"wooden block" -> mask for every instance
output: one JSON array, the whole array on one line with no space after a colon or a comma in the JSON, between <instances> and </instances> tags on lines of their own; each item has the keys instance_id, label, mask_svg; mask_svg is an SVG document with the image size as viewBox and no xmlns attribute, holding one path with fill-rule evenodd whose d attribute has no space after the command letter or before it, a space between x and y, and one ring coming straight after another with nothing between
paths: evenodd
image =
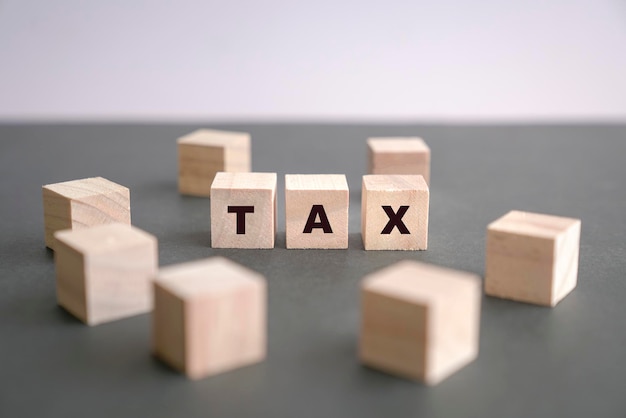
<instances>
[{"instance_id":1,"label":"wooden block","mask_svg":"<svg viewBox=\"0 0 626 418\"><path fill-rule=\"evenodd\" d=\"M345 175L328 175L285 175L286 221L286 248L291 249L301 249L305 248L314 249L348 249L348 225L349 191Z\"/></svg>"},{"instance_id":2,"label":"wooden block","mask_svg":"<svg viewBox=\"0 0 626 418\"><path fill-rule=\"evenodd\" d=\"M211 242L213 248L274 248L276 229L276 207L277 173L229 173L221 172L216 175L211 188Z\"/></svg>"},{"instance_id":3,"label":"wooden block","mask_svg":"<svg viewBox=\"0 0 626 418\"><path fill-rule=\"evenodd\" d=\"M46 246L54 250L55 246L54 233L59 230L84 228L96 225L118 222L127 224L131 223L130 204L130 189L100 177L96 177L46 185L42 186L44 212L45 240Z\"/></svg>"},{"instance_id":4,"label":"wooden block","mask_svg":"<svg viewBox=\"0 0 626 418\"><path fill-rule=\"evenodd\" d=\"M362 203L361 207L362 239L366 250L426 250L428 238L429 189L422 175L364 175L362 182Z\"/></svg>"},{"instance_id":5,"label":"wooden block","mask_svg":"<svg viewBox=\"0 0 626 418\"><path fill-rule=\"evenodd\" d=\"M512 211L487 226L486 266L485 271L485 291L487 295L546 306L554 306L576 287L577 281L581 220L576 219L517 211Z\"/></svg>"},{"instance_id":6,"label":"wooden block","mask_svg":"<svg viewBox=\"0 0 626 418\"><path fill-rule=\"evenodd\" d=\"M266 352L266 284L263 276L224 258L216 257L198 261L185 263L161 269L154 284L155 294L155 304L153 314L153 352L162 360L194 380L264 360Z\"/></svg>"},{"instance_id":7,"label":"wooden block","mask_svg":"<svg viewBox=\"0 0 626 418\"><path fill-rule=\"evenodd\" d=\"M430 149L427 145L421 138L403 137L390 137L388 138L369 138L367 141L368 146L369 174L415 174L423 176L428 185L430 181Z\"/></svg>"},{"instance_id":8,"label":"wooden block","mask_svg":"<svg viewBox=\"0 0 626 418\"><path fill-rule=\"evenodd\" d=\"M360 359L366 365L389 373L434 385L475 359L478 355L481 292L479 276L412 261L403 261L367 276L362 283L362 316L360 338Z\"/></svg>"},{"instance_id":9,"label":"wooden block","mask_svg":"<svg viewBox=\"0 0 626 418\"><path fill-rule=\"evenodd\" d=\"M77 230L60 231L54 234L57 240L55 253L57 300L59 305L88 325L94 325L148 312L152 307L152 288L151 281L158 269L158 258L157 241L155 237L139 229L126 224L114 223Z\"/></svg>"},{"instance_id":10,"label":"wooden block","mask_svg":"<svg viewBox=\"0 0 626 418\"><path fill-rule=\"evenodd\" d=\"M246 133L202 129L193 132L178 139L178 157L179 175L178 182L180 194L204 197L210 197L211 185L217 172L249 172L251 168L250 134Z\"/></svg>"}]
</instances>

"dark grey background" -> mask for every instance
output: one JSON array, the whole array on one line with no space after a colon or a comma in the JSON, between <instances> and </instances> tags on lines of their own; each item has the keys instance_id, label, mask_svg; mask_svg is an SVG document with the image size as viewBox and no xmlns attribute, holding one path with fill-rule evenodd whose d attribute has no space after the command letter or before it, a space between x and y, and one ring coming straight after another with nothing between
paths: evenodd
<instances>
[{"instance_id":1,"label":"dark grey background","mask_svg":"<svg viewBox=\"0 0 626 418\"><path fill-rule=\"evenodd\" d=\"M452 417L626 416L626 280L625 274L626 126L337 126L333 125L220 125L215 127L250 131L253 139L253 170L279 173L279 234L274 250L211 250L209 199L179 197L176 186L176 138L198 127L189 125L155 125L0 126L0 417L35 416L134 417L225 416L389 416L400 415ZM224 255L266 275L269 285L269 350L266 362L200 381L190 381L151 358L149 314L89 328L56 306L52 253L44 247L40 185L98 175L130 187L133 224L159 237L161 266L213 255ZM483 297L479 359L436 387L427 387L359 366L355 355L359 321L358 284L364 275L401 259L414 259L483 274L485 225L513 208L581 218L583 222L578 287L554 309ZM380 135L422 135L433 149L429 249L424 252L364 252L360 237L360 178L366 167L365 138ZM286 250L284 235L284 173L346 173L351 190L349 250Z\"/></svg>"}]
</instances>

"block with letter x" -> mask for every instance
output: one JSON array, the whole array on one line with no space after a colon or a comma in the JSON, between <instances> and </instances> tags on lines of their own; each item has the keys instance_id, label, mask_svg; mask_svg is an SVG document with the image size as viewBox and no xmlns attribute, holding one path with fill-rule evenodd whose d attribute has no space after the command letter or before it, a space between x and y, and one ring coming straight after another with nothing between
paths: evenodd
<instances>
[{"instance_id":1,"label":"block with letter x","mask_svg":"<svg viewBox=\"0 0 626 418\"><path fill-rule=\"evenodd\" d=\"M427 250L428 232L429 202L429 189L422 175L364 175L362 183L362 236L365 250Z\"/></svg>"},{"instance_id":2,"label":"block with letter x","mask_svg":"<svg viewBox=\"0 0 626 418\"><path fill-rule=\"evenodd\" d=\"M211 187L211 243L213 248L273 248L275 243L276 223L276 203L277 173L233 173L221 172L216 175Z\"/></svg>"}]
</instances>

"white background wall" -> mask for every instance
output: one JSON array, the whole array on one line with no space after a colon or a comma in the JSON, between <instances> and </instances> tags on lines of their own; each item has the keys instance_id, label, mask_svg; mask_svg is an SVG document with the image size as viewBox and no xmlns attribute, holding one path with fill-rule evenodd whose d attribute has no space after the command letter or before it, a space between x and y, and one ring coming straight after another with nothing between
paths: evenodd
<instances>
[{"instance_id":1,"label":"white background wall","mask_svg":"<svg viewBox=\"0 0 626 418\"><path fill-rule=\"evenodd\" d=\"M296 1L276 0L259 1L53 0L0 0L0 119L106 119L323 120L521 121L546 120L626 120L626 0L517 0L503 1L419 0L355 1L321 0Z\"/></svg>"}]
</instances>

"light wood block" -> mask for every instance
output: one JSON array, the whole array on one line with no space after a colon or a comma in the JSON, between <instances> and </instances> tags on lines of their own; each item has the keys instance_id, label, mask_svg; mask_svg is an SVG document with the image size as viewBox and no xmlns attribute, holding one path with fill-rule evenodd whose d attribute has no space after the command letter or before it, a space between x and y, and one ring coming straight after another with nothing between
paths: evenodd
<instances>
[{"instance_id":1,"label":"light wood block","mask_svg":"<svg viewBox=\"0 0 626 418\"><path fill-rule=\"evenodd\" d=\"M426 250L428 241L429 189L422 175L364 175L362 182L362 203L361 208L362 238L365 250Z\"/></svg>"},{"instance_id":2,"label":"light wood block","mask_svg":"<svg viewBox=\"0 0 626 418\"><path fill-rule=\"evenodd\" d=\"M382 137L380 138L370 138L367 140L368 148L369 174L415 174L423 176L428 185L430 182L430 149L427 145L421 138L413 137Z\"/></svg>"},{"instance_id":3,"label":"light wood block","mask_svg":"<svg viewBox=\"0 0 626 418\"><path fill-rule=\"evenodd\" d=\"M261 275L224 258L216 257L198 261L179 264L161 269L154 283L155 304L153 314L153 352L163 361L193 379L198 379L264 360L266 352L266 281Z\"/></svg>"},{"instance_id":4,"label":"light wood block","mask_svg":"<svg viewBox=\"0 0 626 418\"><path fill-rule=\"evenodd\" d=\"M577 219L532 213L517 211L512 211L487 226L485 282L485 292L489 295L524 302L553 307L576 287L577 282L581 221Z\"/></svg>"},{"instance_id":5,"label":"light wood block","mask_svg":"<svg viewBox=\"0 0 626 418\"><path fill-rule=\"evenodd\" d=\"M251 154L250 135L247 133L202 129L193 132L178 139L178 164L179 170L178 185L180 194L204 197L210 197L211 185L217 172L251 172Z\"/></svg>"},{"instance_id":6,"label":"light wood block","mask_svg":"<svg viewBox=\"0 0 626 418\"><path fill-rule=\"evenodd\" d=\"M151 281L158 268L158 256L157 241L155 237L139 229L125 224L114 223L77 230L67 230L54 233L57 240L55 255L57 300L59 305L88 325L94 325L148 312L152 307L152 288Z\"/></svg>"},{"instance_id":7,"label":"light wood block","mask_svg":"<svg viewBox=\"0 0 626 418\"><path fill-rule=\"evenodd\" d=\"M366 365L388 373L424 382L429 385L435 385L476 358L478 354L481 292L480 278L475 275L412 261L403 261L367 276L362 283L362 314L359 353L361 361Z\"/></svg>"},{"instance_id":8,"label":"light wood block","mask_svg":"<svg viewBox=\"0 0 626 418\"><path fill-rule=\"evenodd\" d=\"M274 247L276 231L276 212L277 173L229 173L221 172L216 175L211 188L211 242L213 248L254 248L261 249Z\"/></svg>"},{"instance_id":9,"label":"light wood block","mask_svg":"<svg viewBox=\"0 0 626 418\"><path fill-rule=\"evenodd\" d=\"M118 222L127 224L131 223L130 202L130 190L125 187L101 177L95 177L46 185L42 186L45 233L45 245L54 250L55 246L54 233L59 230L84 228L96 225Z\"/></svg>"},{"instance_id":10,"label":"light wood block","mask_svg":"<svg viewBox=\"0 0 626 418\"><path fill-rule=\"evenodd\" d=\"M286 221L286 248L291 249L348 249L348 226L349 192L347 181L345 175L334 175L325 174L321 175L285 175Z\"/></svg>"}]
</instances>

